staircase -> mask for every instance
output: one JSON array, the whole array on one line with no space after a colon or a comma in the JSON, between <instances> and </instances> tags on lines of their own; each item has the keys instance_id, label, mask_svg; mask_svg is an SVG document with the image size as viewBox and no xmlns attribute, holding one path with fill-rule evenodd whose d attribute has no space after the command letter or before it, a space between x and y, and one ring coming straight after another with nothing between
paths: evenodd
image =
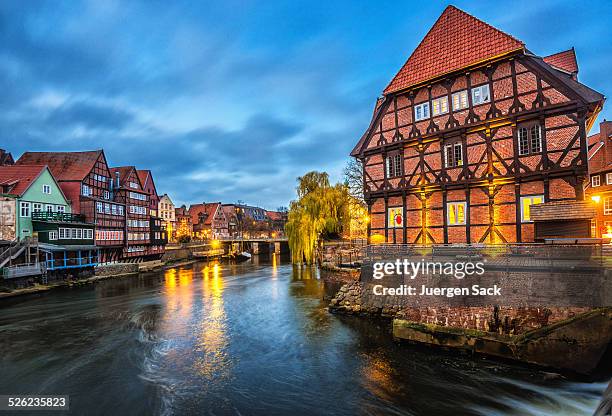
<instances>
[{"instance_id":1,"label":"staircase","mask_svg":"<svg viewBox=\"0 0 612 416\"><path fill-rule=\"evenodd\" d=\"M20 241L14 240L16 241L11 242L9 246L0 254L0 268L4 267L8 263L18 257L28 246L28 242L24 240Z\"/></svg>"}]
</instances>

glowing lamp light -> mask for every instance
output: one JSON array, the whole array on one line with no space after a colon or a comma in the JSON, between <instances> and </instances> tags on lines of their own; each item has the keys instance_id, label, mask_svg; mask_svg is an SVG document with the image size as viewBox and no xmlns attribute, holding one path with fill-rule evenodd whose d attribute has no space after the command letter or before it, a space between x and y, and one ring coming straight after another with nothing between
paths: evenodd
<instances>
[{"instance_id":1,"label":"glowing lamp light","mask_svg":"<svg viewBox=\"0 0 612 416\"><path fill-rule=\"evenodd\" d=\"M211 246L214 250L215 249L219 248L221 243L220 242L219 240L214 240L211 242Z\"/></svg>"},{"instance_id":2,"label":"glowing lamp light","mask_svg":"<svg viewBox=\"0 0 612 416\"><path fill-rule=\"evenodd\" d=\"M385 236L379 234L375 234L371 236L371 243L374 244L380 244L385 242Z\"/></svg>"},{"instance_id":3,"label":"glowing lamp light","mask_svg":"<svg viewBox=\"0 0 612 416\"><path fill-rule=\"evenodd\" d=\"M591 196L592 201L596 202L594 203L599 203L601 199L600 195L595 195Z\"/></svg>"}]
</instances>

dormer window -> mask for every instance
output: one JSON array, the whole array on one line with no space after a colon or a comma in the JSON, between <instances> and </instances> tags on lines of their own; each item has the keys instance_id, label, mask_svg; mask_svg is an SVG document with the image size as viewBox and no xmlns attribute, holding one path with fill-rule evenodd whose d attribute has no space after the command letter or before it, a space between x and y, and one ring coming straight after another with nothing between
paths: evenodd
<instances>
[{"instance_id":1,"label":"dormer window","mask_svg":"<svg viewBox=\"0 0 612 416\"><path fill-rule=\"evenodd\" d=\"M398 177L402 175L402 163L401 159L402 157L400 153L395 154L386 157L386 167L387 177L390 178Z\"/></svg>"},{"instance_id":2,"label":"dormer window","mask_svg":"<svg viewBox=\"0 0 612 416\"><path fill-rule=\"evenodd\" d=\"M473 88L472 91L472 101L473 105L477 105L485 103L490 101L490 98L489 85L487 84L481 86Z\"/></svg>"},{"instance_id":3,"label":"dormer window","mask_svg":"<svg viewBox=\"0 0 612 416\"><path fill-rule=\"evenodd\" d=\"M419 104L414 107L414 113L415 121L419 121L430 117L430 113L429 102L424 102L426 103Z\"/></svg>"},{"instance_id":4,"label":"dormer window","mask_svg":"<svg viewBox=\"0 0 612 416\"><path fill-rule=\"evenodd\" d=\"M448 97L444 96L431 101L432 102L432 112L433 116L435 116L448 113Z\"/></svg>"},{"instance_id":5,"label":"dormer window","mask_svg":"<svg viewBox=\"0 0 612 416\"><path fill-rule=\"evenodd\" d=\"M468 107L468 99L467 90L461 90L463 91L459 91L452 94L452 99L453 111L456 111L464 109Z\"/></svg>"},{"instance_id":6,"label":"dormer window","mask_svg":"<svg viewBox=\"0 0 612 416\"><path fill-rule=\"evenodd\" d=\"M517 130L518 148L518 152L520 156L542 153L542 133L541 126L537 123L535 124L522 126Z\"/></svg>"}]
</instances>

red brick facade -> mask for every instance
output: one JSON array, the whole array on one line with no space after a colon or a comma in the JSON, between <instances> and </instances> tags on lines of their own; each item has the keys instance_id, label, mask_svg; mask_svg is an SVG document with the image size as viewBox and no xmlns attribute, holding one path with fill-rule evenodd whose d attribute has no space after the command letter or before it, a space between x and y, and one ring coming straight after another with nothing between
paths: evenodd
<instances>
[{"instance_id":1,"label":"red brick facade","mask_svg":"<svg viewBox=\"0 0 612 416\"><path fill-rule=\"evenodd\" d=\"M529 242L534 240L534 225L529 219L529 204L552 201L584 199L583 188L587 173L587 149L586 134L603 103L603 96L574 80L573 76L549 65L543 59L513 47L511 51L453 71L428 78L426 83L411 84L406 80L423 78L416 74L402 74L401 90L395 87L378 100L371 124L351 154L364 163L364 188L371 219L369 235L377 240L398 243L478 243ZM450 6L437 22L462 28L457 36L469 38L474 48L486 41L490 26ZM437 60L436 51L420 51L423 44L437 44L430 39L417 48L421 60ZM390 214L401 215L402 220L392 225ZM516 40L505 34L508 44L516 46ZM440 32L434 26L427 37ZM463 43L455 53L465 53ZM399 73L405 72L407 63Z\"/></svg>"}]
</instances>

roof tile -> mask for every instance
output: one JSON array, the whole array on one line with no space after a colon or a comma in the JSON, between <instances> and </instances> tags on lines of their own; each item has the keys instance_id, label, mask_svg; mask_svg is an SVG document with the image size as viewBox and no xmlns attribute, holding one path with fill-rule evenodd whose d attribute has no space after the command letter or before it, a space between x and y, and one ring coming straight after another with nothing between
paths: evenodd
<instances>
[{"instance_id":1,"label":"roof tile","mask_svg":"<svg viewBox=\"0 0 612 416\"><path fill-rule=\"evenodd\" d=\"M384 91L387 94L403 89L439 76L494 57L500 55L524 48L524 43L457 8L453 6L448 6L417 47L409 58Z\"/></svg>"}]
</instances>

